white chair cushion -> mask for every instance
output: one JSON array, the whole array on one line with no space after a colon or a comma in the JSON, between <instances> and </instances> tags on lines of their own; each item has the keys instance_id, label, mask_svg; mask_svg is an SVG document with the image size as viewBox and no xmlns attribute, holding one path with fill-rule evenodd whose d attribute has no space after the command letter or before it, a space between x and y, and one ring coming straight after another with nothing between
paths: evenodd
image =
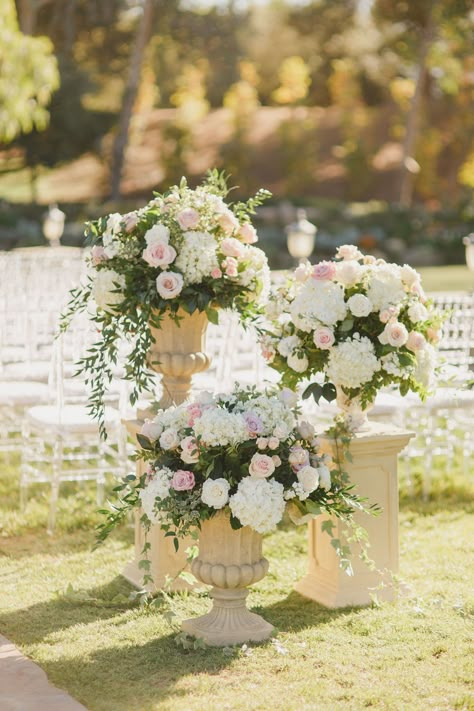
<instances>
[{"instance_id":1,"label":"white chair cushion","mask_svg":"<svg viewBox=\"0 0 474 711\"><path fill-rule=\"evenodd\" d=\"M49 402L51 398L50 390L46 384L32 381L28 382L18 381L5 381L0 383L0 404L16 407L35 405L39 403Z\"/></svg>"},{"instance_id":2,"label":"white chair cushion","mask_svg":"<svg viewBox=\"0 0 474 711\"><path fill-rule=\"evenodd\" d=\"M31 424L60 432L89 433L98 433L99 429L97 421L91 417L85 406L77 405L67 405L62 408L54 406L41 406L30 408L25 415ZM120 423L120 415L118 411L113 408L106 407L105 412L105 427L116 426Z\"/></svg>"}]
</instances>

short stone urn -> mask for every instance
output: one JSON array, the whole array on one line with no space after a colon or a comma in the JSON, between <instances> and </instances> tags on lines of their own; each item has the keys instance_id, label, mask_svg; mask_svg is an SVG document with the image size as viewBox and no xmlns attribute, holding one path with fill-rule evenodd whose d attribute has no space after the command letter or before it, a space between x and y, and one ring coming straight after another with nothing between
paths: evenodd
<instances>
[{"instance_id":1,"label":"short stone urn","mask_svg":"<svg viewBox=\"0 0 474 711\"><path fill-rule=\"evenodd\" d=\"M199 554L192 564L191 569L196 578L202 582L213 586L210 594L213 599L213 607L209 614L182 622L182 630L196 638L202 638L209 646L229 646L251 641L263 641L272 634L273 627L260 616L249 611L246 606L246 598L248 594L246 587L262 579L268 571L268 562L262 555L262 535L247 526L237 530L232 529L229 514L220 510L213 518L203 522L199 539Z\"/></svg>"},{"instance_id":2,"label":"short stone urn","mask_svg":"<svg viewBox=\"0 0 474 711\"><path fill-rule=\"evenodd\" d=\"M179 319L178 324L167 312L160 317L160 329L150 325L151 333L155 341L149 349L148 364L156 372L162 375L163 394L159 404L159 409L165 409L172 405L178 405L184 402L189 395L191 389L192 375L203 371L210 367L211 358L205 353L206 333L208 325L208 319L206 313L197 311L190 315L181 308L176 312ZM139 419L154 415L146 411L138 411Z\"/></svg>"},{"instance_id":3,"label":"short stone urn","mask_svg":"<svg viewBox=\"0 0 474 711\"><path fill-rule=\"evenodd\" d=\"M365 409L362 408L361 400L359 396L351 397L344 392L341 386L336 385L336 402L344 417L345 424L353 432L365 432L370 429L370 425L368 417L369 412L373 406L373 403L368 403Z\"/></svg>"}]
</instances>

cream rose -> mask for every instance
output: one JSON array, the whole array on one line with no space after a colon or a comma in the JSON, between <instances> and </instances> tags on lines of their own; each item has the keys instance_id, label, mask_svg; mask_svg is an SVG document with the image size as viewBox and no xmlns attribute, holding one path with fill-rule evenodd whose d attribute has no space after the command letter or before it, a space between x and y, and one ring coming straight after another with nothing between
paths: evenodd
<instances>
[{"instance_id":1,"label":"cream rose","mask_svg":"<svg viewBox=\"0 0 474 711\"><path fill-rule=\"evenodd\" d=\"M199 453L197 444L196 439L192 436L188 436L182 439L180 443L181 451L181 459L186 463L191 464L197 462L199 458Z\"/></svg>"},{"instance_id":2,"label":"cream rose","mask_svg":"<svg viewBox=\"0 0 474 711\"><path fill-rule=\"evenodd\" d=\"M241 242L235 238L231 237L227 237L221 242L220 248L222 252L226 257L239 258L243 256L245 252L245 248Z\"/></svg>"},{"instance_id":3,"label":"cream rose","mask_svg":"<svg viewBox=\"0 0 474 711\"><path fill-rule=\"evenodd\" d=\"M178 213L176 217L178 223L182 230L192 230L197 227L200 219L200 215L195 209L191 208L185 208Z\"/></svg>"},{"instance_id":4,"label":"cream rose","mask_svg":"<svg viewBox=\"0 0 474 711\"><path fill-rule=\"evenodd\" d=\"M358 249L355 245L342 245L337 249L336 256L337 258L345 260L356 260L360 259L364 256Z\"/></svg>"},{"instance_id":5,"label":"cream rose","mask_svg":"<svg viewBox=\"0 0 474 711\"><path fill-rule=\"evenodd\" d=\"M426 343L425 337L420 333L415 331L411 331L408 336L406 343L406 347L410 350L414 352L421 350L425 347Z\"/></svg>"},{"instance_id":6,"label":"cream rose","mask_svg":"<svg viewBox=\"0 0 474 711\"><path fill-rule=\"evenodd\" d=\"M233 212L229 209L225 209L225 211L222 211L218 219L219 224L223 230L226 234L230 235L240 227L239 223Z\"/></svg>"},{"instance_id":7,"label":"cream rose","mask_svg":"<svg viewBox=\"0 0 474 711\"><path fill-rule=\"evenodd\" d=\"M164 271L156 278L156 286L158 294L164 299L170 299L174 298L180 294L182 290L184 282L183 276L178 273L168 271Z\"/></svg>"},{"instance_id":8,"label":"cream rose","mask_svg":"<svg viewBox=\"0 0 474 711\"><path fill-rule=\"evenodd\" d=\"M289 454L288 461L293 470L296 471L305 466L309 465L310 456L308 451L302 447L292 447Z\"/></svg>"},{"instance_id":9,"label":"cream rose","mask_svg":"<svg viewBox=\"0 0 474 711\"><path fill-rule=\"evenodd\" d=\"M216 509L221 509L228 502L230 485L226 480L222 478L216 479L208 479L203 483L201 498L204 504Z\"/></svg>"},{"instance_id":10,"label":"cream rose","mask_svg":"<svg viewBox=\"0 0 474 711\"><path fill-rule=\"evenodd\" d=\"M166 450L175 449L178 445L180 441L177 430L174 428L168 428L162 432L159 439L159 443L162 449Z\"/></svg>"},{"instance_id":11,"label":"cream rose","mask_svg":"<svg viewBox=\"0 0 474 711\"><path fill-rule=\"evenodd\" d=\"M394 347L400 347L406 344L408 339L408 332L405 326L401 323L397 321L390 321L385 327L383 332L379 336L379 341L384 345L388 344Z\"/></svg>"},{"instance_id":12,"label":"cream rose","mask_svg":"<svg viewBox=\"0 0 474 711\"><path fill-rule=\"evenodd\" d=\"M249 472L252 477L259 479L263 479L269 477L275 470L275 464L270 456L263 454L255 453L250 461Z\"/></svg>"},{"instance_id":13,"label":"cream rose","mask_svg":"<svg viewBox=\"0 0 474 711\"><path fill-rule=\"evenodd\" d=\"M297 477L299 482L303 488L305 492L311 493L318 487L319 483L319 474L317 469L309 465L301 467L297 472Z\"/></svg>"}]
</instances>

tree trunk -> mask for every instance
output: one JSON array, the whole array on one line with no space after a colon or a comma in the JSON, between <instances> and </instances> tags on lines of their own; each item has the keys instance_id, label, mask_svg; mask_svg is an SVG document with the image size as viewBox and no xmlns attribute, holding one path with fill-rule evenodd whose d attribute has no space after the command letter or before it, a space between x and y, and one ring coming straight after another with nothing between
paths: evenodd
<instances>
[{"instance_id":1,"label":"tree trunk","mask_svg":"<svg viewBox=\"0 0 474 711\"><path fill-rule=\"evenodd\" d=\"M134 104L139 86L141 70L146 47L151 34L154 0L145 0L141 19L137 31L130 63L129 73L124 95L118 132L113 145L111 167L111 200L119 200L121 195L120 184L128 138L130 123Z\"/></svg>"},{"instance_id":2,"label":"tree trunk","mask_svg":"<svg viewBox=\"0 0 474 711\"><path fill-rule=\"evenodd\" d=\"M67 56L71 56L76 35L76 0L67 0L66 6L63 11L64 11L64 51Z\"/></svg>"},{"instance_id":3,"label":"tree trunk","mask_svg":"<svg viewBox=\"0 0 474 711\"><path fill-rule=\"evenodd\" d=\"M33 35L36 29L37 17L39 9L45 5L49 4L54 0L17 0L18 13L20 29L23 34L29 35Z\"/></svg>"},{"instance_id":4,"label":"tree trunk","mask_svg":"<svg viewBox=\"0 0 474 711\"><path fill-rule=\"evenodd\" d=\"M422 34L420 51L418 61L417 79L407 118L405 135L403 145L400 172L399 195L399 204L409 208L412 202L414 182L414 172L409 160L413 160L413 155L419 130L419 125L423 94L427 74L426 59L433 40L434 29L433 22L433 16L434 2L427 22Z\"/></svg>"}]
</instances>

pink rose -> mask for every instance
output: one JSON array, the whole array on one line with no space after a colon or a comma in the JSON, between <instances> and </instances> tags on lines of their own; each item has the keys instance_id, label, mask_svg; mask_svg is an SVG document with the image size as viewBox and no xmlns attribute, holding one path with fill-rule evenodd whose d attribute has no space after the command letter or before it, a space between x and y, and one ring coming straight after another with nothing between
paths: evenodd
<instances>
[{"instance_id":1,"label":"pink rose","mask_svg":"<svg viewBox=\"0 0 474 711\"><path fill-rule=\"evenodd\" d=\"M256 442L258 449L262 450L267 448L268 446L268 439L266 438L260 437L258 438L257 438Z\"/></svg>"},{"instance_id":2,"label":"pink rose","mask_svg":"<svg viewBox=\"0 0 474 711\"><path fill-rule=\"evenodd\" d=\"M104 247L97 245L93 246L91 251L92 261L94 265L97 265L104 261L107 261L109 257L106 253Z\"/></svg>"},{"instance_id":3,"label":"pink rose","mask_svg":"<svg viewBox=\"0 0 474 711\"><path fill-rule=\"evenodd\" d=\"M249 467L249 472L251 476L255 478L262 479L269 477L273 473L275 469L275 465L271 457L267 455L255 453L252 458Z\"/></svg>"},{"instance_id":4,"label":"pink rose","mask_svg":"<svg viewBox=\"0 0 474 711\"><path fill-rule=\"evenodd\" d=\"M269 438L268 443L268 447L270 450L274 450L278 448L280 444L280 442L278 438L273 436Z\"/></svg>"},{"instance_id":5,"label":"pink rose","mask_svg":"<svg viewBox=\"0 0 474 711\"><path fill-rule=\"evenodd\" d=\"M408 332L405 326L401 323L395 320L387 323L382 334L379 335L379 340L383 345L388 344L394 347L400 347L406 344L408 339Z\"/></svg>"},{"instance_id":6,"label":"pink rose","mask_svg":"<svg viewBox=\"0 0 474 711\"><path fill-rule=\"evenodd\" d=\"M419 282L416 282L411 286L410 291L413 293L419 296L420 300L422 303L426 303L427 299L426 295L423 288Z\"/></svg>"},{"instance_id":7,"label":"pink rose","mask_svg":"<svg viewBox=\"0 0 474 711\"><path fill-rule=\"evenodd\" d=\"M272 455L272 460L275 466L275 467L279 467L281 464L281 460L279 456L277 455Z\"/></svg>"},{"instance_id":8,"label":"pink rose","mask_svg":"<svg viewBox=\"0 0 474 711\"><path fill-rule=\"evenodd\" d=\"M357 260L362 259L363 255L358 249L355 245L342 245L337 249L336 256L337 258L345 260Z\"/></svg>"},{"instance_id":9,"label":"pink rose","mask_svg":"<svg viewBox=\"0 0 474 711\"><path fill-rule=\"evenodd\" d=\"M171 480L171 488L177 491L185 491L193 489L195 485L195 479L194 475L191 471L185 470L177 470L174 474Z\"/></svg>"},{"instance_id":10,"label":"pink rose","mask_svg":"<svg viewBox=\"0 0 474 711\"><path fill-rule=\"evenodd\" d=\"M294 274L295 279L300 283L303 283L307 281L309 277L312 273L312 268L310 263L306 262L301 264L295 269Z\"/></svg>"},{"instance_id":11,"label":"pink rose","mask_svg":"<svg viewBox=\"0 0 474 711\"><path fill-rule=\"evenodd\" d=\"M133 212L131 212L124 215L123 218L124 228L126 233L131 233L139 222L139 218L137 214Z\"/></svg>"},{"instance_id":12,"label":"pink rose","mask_svg":"<svg viewBox=\"0 0 474 711\"><path fill-rule=\"evenodd\" d=\"M409 334L405 346L410 350L415 352L424 348L426 344L425 337L420 333L412 330Z\"/></svg>"},{"instance_id":13,"label":"pink rose","mask_svg":"<svg viewBox=\"0 0 474 711\"><path fill-rule=\"evenodd\" d=\"M222 241L221 246L221 250L224 255L228 257L241 258L244 254L245 249L240 241L232 237L227 237Z\"/></svg>"},{"instance_id":14,"label":"pink rose","mask_svg":"<svg viewBox=\"0 0 474 711\"><path fill-rule=\"evenodd\" d=\"M226 275L232 278L234 278L238 276L238 271L236 267L232 265L226 267L226 272L225 270Z\"/></svg>"},{"instance_id":15,"label":"pink rose","mask_svg":"<svg viewBox=\"0 0 474 711\"><path fill-rule=\"evenodd\" d=\"M240 227L239 223L237 219L232 211L227 209L219 215L218 221L220 226L226 234L230 235Z\"/></svg>"},{"instance_id":16,"label":"pink rose","mask_svg":"<svg viewBox=\"0 0 474 711\"><path fill-rule=\"evenodd\" d=\"M313 341L316 347L322 350L327 350L331 348L335 341L335 337L333 332L330 328L326 327L320 327L315 330L313 336Z\"/></svg>"},{"instance_id":17,"label":"pink rose","mask_svg":"<svg viewBox=\"0 0 474 711\"><path fill-rule=\"evenodd\" d=\"M241 240L246 244L252 244L258 241L258 238L256 230L250 223L244 223L240 228L239 233Z\"/></svg>"},{"instance_id":18,"label":"pink rose","mask_svg":"<svg viewBox=\"0 0 474 711\"><path fill-rule=\"evenodd\" d=\"M186 409L189 416L188 421L188 425L193 427L196 419L200 418L202 414L202 410L199 404L193 403L186 408Z\"/></svg>"},{"instance_id":19,"label":"pink rose","mask_svg":"<svg viewBox=\"0 0 474 711\"><path fill-rule=\"evenodd\" d=\"M198 224L200 219L200 215L195 209L191 208L185 208L178 213L176 218L182 230L191 230L195 228Z\"/></svg>"},{"instance_id":20,"label":"pink rose","mask_svg":"<svg viewBox=\"0 0 474 711\"><path fill-rule=\"evenodd\" d=\"M312 277L317 280L330 280L334 278L336 274L336 266L333 262L327 261L323 261L313 266Z\"/></svg>"},{"instance_id":21,"label":"pink rose","mask_svg":"<svg viewBox=\"0 0 474 711\"><path fill-rule=\"evenodd\" d=\"M175 249L170 245L163 243L152 243L142 252L142 258L152 267L165 267L173 262L177 255Z\"/></svg>"},{"instance_id":22,"label":"pink rose","mask_svg":"<svg viewBox=\"0 0 474 711\"><path fill-rule=\"evenodd\" d=\"M169 299L174 298L180 294L182 290L184 282L182 274L167 271L163 271L156 279L156 286L158 294L164 299Z\"/></svg>"},{"instance_id":23,"label":"pink rose","mask_svg":"<svg viewBox=\"0 0 474 711\"><path fill-rule=\"evenodd\" d=\"M193 436L189 436L182 439L180 445L182 451L181 454L181 459L186 463L191 464L197 462L199 458L199 452L197 442Z\"/></svg>"},{"instance_id":24,"label":"pink rose","mask_svg":"<svg viewBox=\"0 0 474 711\"><path fill-rule=\"evenodd\" d=\"M386 309L384 309L380 311L379 318L382 323L386 323L392 318L398 315L398 310L395 306L390 306Z\"/></svg>"},{"instance_id":25,"label":"pink rose","mask_svg":"<svg viewBox=\"0 0 474 711\"><path fill-rule=\"evenodd\" d=\"M297 471L303 467L310 464L309 452L303 448L298 446L290 448L290 455L289 453L288 461L293 471Z\"/></svg>"},{"instance_id":26,"label":"pink rose","mask_svg":"<svg viewBox=\"0 0 474 711\"><path fill-rule=\"evenodd\" d=\"M254 412L248 411L243 416L245 421L248 432L250 437L255 437L262 432L263 428L263 423L260 417Z\"/></svg>"},{"instance_id":27,"label":"pink rose","mask_svg":"<svg viewBox=\"0 0 474 711\"><path fill-rule=\"evenodd\" d=\"M222 277L222 271L218 267L214 267L211 272L211 277L215 279L218 279Z\"/></svg>"}]
</instances>

